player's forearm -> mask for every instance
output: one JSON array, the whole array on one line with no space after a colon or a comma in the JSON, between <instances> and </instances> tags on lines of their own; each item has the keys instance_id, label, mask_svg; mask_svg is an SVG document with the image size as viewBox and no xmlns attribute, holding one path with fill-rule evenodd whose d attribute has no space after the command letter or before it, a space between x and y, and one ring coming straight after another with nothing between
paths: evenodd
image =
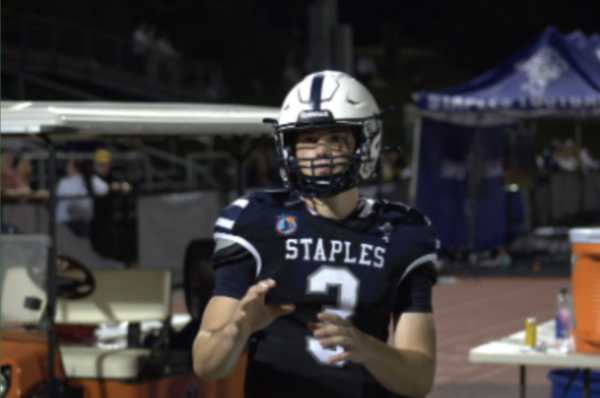
<instances>
[{"instance_id":1,"label":"player's forearm","mask_svg":"<svg viewBox=\"0 0 600 398\"><path fill-rule=\"evenodd\" d=\"M241 332L232 322L220 329L215 331L200 331L194 342L193 351L193 363L195 373L201 378L206 381L214 381L226 376L234 370L243 351L248 340L249 336Z\"/></svg>"},{"instance_id":2,"label":"player's forearm","mask_svg":"<svg viewBox=\"0 0 600 398\"><path fill-rule=\"evenodd\" d=\"M435 359L421 352L413 350L394 348L368 335L370 355L363 363L367 370L386 388L398 394L410 397L423 397L432 390L435 371Z\"/></svg>"}]
</instances>

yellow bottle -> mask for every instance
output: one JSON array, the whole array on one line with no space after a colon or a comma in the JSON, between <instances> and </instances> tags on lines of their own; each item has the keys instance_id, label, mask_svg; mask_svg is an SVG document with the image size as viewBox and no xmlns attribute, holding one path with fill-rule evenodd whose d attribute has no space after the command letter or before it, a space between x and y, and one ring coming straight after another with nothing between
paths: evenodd
<instances>
[{"instance_id":1,"label":"yellow bottle","mask_svg":"<svg viewBox=\"0 0 600 398\"><path fill-rule=\"evenodd\" d=\"M535 347L536 345L537 323L536 318L527 318L525 321L525 346L530 347Z\"/></svg>"}]
</instances>

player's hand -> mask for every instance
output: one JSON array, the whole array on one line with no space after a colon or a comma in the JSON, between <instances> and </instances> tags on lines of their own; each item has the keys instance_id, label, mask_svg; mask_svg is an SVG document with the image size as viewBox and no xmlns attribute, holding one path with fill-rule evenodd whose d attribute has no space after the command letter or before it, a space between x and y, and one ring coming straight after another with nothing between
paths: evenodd
<instances>
[{"instance_id":1,"label":"player's hand","mask_svg":"<svg viewBox=\"0 0 600 398\"><path fill-rule=\"evenodd\" d=\"M315 337L320 339L320 344L324 347L331 347L340 346L344 348L344 352L330 357L328 362L333 363L340 361L347 360L357 363L363 362L367 359L369 352L369 340L366 334L365 334L348 322L337 315L332 313L323 312L316 315L321 322L308 324L309 329L312 330Z\"/></svg>"},{"instance_id":2,"label":"player's hand","mask_svg":"<svg viewBox=\"0 0 600 398\"><path fill-rule=\"evenodd\" d=\"M264 299L267 292L276 286L276 282L270 278L259 282L249 288L246 294L242 299L234 317L233 321L238 330L244 334L249 335L267 326L277 317L291 313L295 308L293 304L287 304L272 306L265 305Z\"/></svg>"}]
</instances>

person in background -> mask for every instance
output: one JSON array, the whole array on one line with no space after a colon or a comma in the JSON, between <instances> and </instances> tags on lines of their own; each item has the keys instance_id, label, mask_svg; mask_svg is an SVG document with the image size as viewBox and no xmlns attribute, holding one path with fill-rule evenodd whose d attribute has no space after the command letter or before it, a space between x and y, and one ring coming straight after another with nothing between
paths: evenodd
<instances>
[{"instance_id":1,"label":"person in background","mask_svg":"<svg viewBox=\"0 0 600 398\"><path fill-rule=\"evenodd\" d=\"M162 32L159 38L156 43L156 47L165 58L171 58L176 60L181 57L180 53L174 48L170 40L168 32Z\"/></svg>"},{"instance_id":2,"label":"person in background","mask_svg":"<svg viewBox=\"0 0 600 398\"><path fill-rule=\"evenodd\" d=\"M544 170L548 172L556 172L560 170L559 166L556 160L556 153L562 145L558 140L552 140L548 145L543 151L542 154L536 157L536 162L540 170Z\"/></svg>"},{"instance_id":3,"label":"person in background","mask_svg":"<svg viewBox=\"0 0 600 398\"><path fill-rule=\"evenodd\" d=\"M595 171L600 170L600 161L594 159L589 152L588 148L581 148L579 152L580 163L583 171Z\"/></svg>"},{"instance_id":4,"label":"person in background","mask_svg":"<svg viewBox=\"0 0 600 398\"><path fill-rule=\"evenodd\" d=\"M33 170L32 166L31 161L28 157L23 156L15 159L14 163L15 165L14 170L18 188L24 193L28 193L27 199L31 198L34 199L47 200L49 196L49 192L44 189L32 190L30 186L30 180Z\"/></svg>"},{"instance_id":5,"label":"person in background","mask_svg":"<svg viewBox=\"0 0 600 398\"><path fill-rule=\"evenodd\" d=\"M2 157L1 167L2 175L2 182L1 195L3 201L12 202L16 202L20 204L26 203L29 199L47 200L49 193L45 190L32 191L29 185L29 181L32 171L31 161L28 157L15 158L14 153L9 150L2 150ZM20 228L10 222L4 220L5 213L3 210L2 215L2 233L25 233ZM16 210L20 213L22 210ZM8 216L9 219L13 217Z\"/></svg>"},{"instance_id":6,"label":"person in background","mask_svg":"<svg viewBox=\"0 0 600 398\"><path fill-rule=\"evenodd\" d=\"M559 142L557 145L555 145L556 148L553 154L554 158L558 165L560 170L563 171L572 172L580 170L579 147L575 146L572 140L566 140L564 144Z\"/></svg>"},{"instance_id":7,"label":"person in background","mask_svg":"<svg viewBox=\"0 0 600 398\"><path fill-rule=\"evenodd\" d=\"M132 50L136 60L136 68L139 72L143 72L145 67L146 62L145 57L146 59L149 44L148 33L148 25L144 22L139 25L134 31L132 37Z\"/></svg>"},{"instance_id":8,"label":"person in background","mask_svg":"<svg viewBox=\"0 0 600 398\"><path fill-rule=\"evenodd\" d=\"M147 24L144 22L137 27L133 33L133 50L134 54L139 55L144 55L147 49L148 43L147 28L148 30Z\"/></svg>"},{"instance_id":9,"label":"person in background","mask_svg":"<svg viewBox=\"0 0 600 398\"><path fill-rule=\"evenodd\" d=\"M106 182L108 183L108 177L110 172L111 166L111 162L112 158L110 152L106 149L101 148L94 152L93 160L94 172L97 175Z\"/></svg>"},{"instance_id":10,"label":"person in background","mask_svg":"<svg viewBox=\"0 0 600 398\"><path fill-rule=\"evenodd\" d=\"M3 176L10 174L10 171L12 171L12 167L14 160L14 155L13 151L5 149L1 149L1 156L0 167L3 179L5 177Z\"/></svg>"},{"instance_id":11,"label":"person in background","mask_svg":"<svg viewBox=\"0 0 600 398\"><path fill-rule=\"evenodd\" d=\"M166 68L170 85L174 87L179 87L181 80L181 67L180 63L181 55L173 46L167 32L163 32L160 36L156 43L156 48L159 53L159 55L161 62Z\"/></svg>"},{"instance_id":12,"label":"person in background","mask_svg":"<svg viewBox=\"0 0 600 398\"><path fill-rule=\"evenodd\" d=\"M9 150L4 150L2 153L1 169L2 177L1 185L2 199L22 202L26 202L32 195L28 180L31 174L31 164L29 160L25 158L15 159L15 156L13 152Z\"/></svg>"},{"instance_id":13,"label":"person in background","mask_svg":"<svg viewBox=\"0 0 600 398\"><path fill-rule=\"evenodd\" d=\"M79 237L89 237L89 225L94 213L94 202L92 198L106 196L109 192L109 185L99 177L93 174L91 168L86 167L84 163L77 163L72 159L67 162L66 169L66 176L60 179L57 186L56 191L58 201L56 212L56 221L66 225Z\"/></svg>"},{"instance_id":14,"label":"person in background","mask_svg":"<svg viewBox=\"0 0 600 398\"><path fill-rule=\"evenodd\" d=\"M107 195L99 196L94 196L94 202L93 215L90 227L90 239L93 249L102 256L108 258L117 259L119 255L119 241L117 238L117 232L115 224L115 193L128 194L131 186L127 183L121 183L115 180L111 173L111 153L106 149L97 149L93 156L94 174L111 188Z\"/></svg>"},{"instance_id":15,"label":"person in background","mask_svg":"<svg viewBox=\"0 0 600 398\"><path fill-rule=\"evenodd\" d=\"M284 88L286 92L288 91L301 81L303 76L299 67L296 59L296 55L294 51L290 51L286 56L286 65L283 70L282 77Z\"/></svg>"},{"instance_id":16,"label":"person in background","mask_svg":"<svg viewBox=\"0 0 600 398\"><path fill-rule=\"evenodd\" d=\"M18 192L18 184L15 172L13 168L14 158L14 153L10 150L2 149L1 154L0 170L1 172L1 200L4 201L8 200L10 201L21 200L26 197L23 192ZM4 211L2 211L1 233L17 233L21 232L17 227L9 223L4 223Z\"/></svg>"},{"instance_id":17,"label":"person in background","mask_svg":"<svg viewBox=\"0 0 600 398\"><path fill-rule=\"evenodd\" d=\"M146 77L152 82L158 82L159 72L160 54L157 48L157 41L156 37L157 27L155 26L150 26L146 31L146 50L145 54L146 62Z\"/></svg>"},{"instance_id":18,"label":"person in background","mask_svg":"<svg viewBox=\"0 0 600 398\"><path fill-rule=\"evenodd\" d=\"M367 55L365 55L358 58L356 65L356 70L358 75L370 85L374 87L384 87L388 84L383 80L381 79L378 66L374 58Z\"/></svg>"},{"instance_id":19,"label":"person in background","mask_svg":"<svg viewBox=\"0 0 600 398\"><path fill-rule=\"evenodd\" d=\"M15 159L14 164L15 177L19 186L30 188L30 184L29 181L33 170L31 162L29 158L25 157L19 157Z\"/></svg>"},{"instance_id":20,"label":"person in background","mask_svg":"<svg viewBox=\"0 0 600 398\"><path fill-rule=\"evenodd\" d=\"M9 197L13 196L9 192L16 189L18 185L15 172L13 168L14 158L14 153L9 150L2 150L1 157L0 172L1 170L1 189L3 198Z\"/></svg>"},{"instance_id":21,"label":"person in background","mask_svg":"<svg viewBox=\"0 0 600 398\"><path fill-rule=\"evenodd\" d=\"M111 164L112 158L110 152L106 149L102 148L95 151L93 157L94 173L109 185L111 191L124 194L128 194L131 190L130 184L126 182L119 182L111 175Z\"/></svg>"}]
</instances>

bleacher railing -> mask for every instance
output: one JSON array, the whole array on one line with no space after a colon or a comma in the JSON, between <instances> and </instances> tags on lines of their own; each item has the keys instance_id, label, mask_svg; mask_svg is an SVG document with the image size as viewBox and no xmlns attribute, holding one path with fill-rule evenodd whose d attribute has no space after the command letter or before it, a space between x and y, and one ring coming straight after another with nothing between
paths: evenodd
<instances>
[{"instance_id":1,"label":"bleacher railing","mask_svg":"<svg viewBox=\"0 0 600 398\"><path fill-rule=\"evenodd\" d=\"M96 82L105 81L106 85L144 96L144 93L167 100L189 99L206 100L218 100L224 96L223 71L221 65L210 62L202 62L183 56L176 59L162 55L157 49L136 52L133 36L128 38L118 36L99 30L46 17L25 15L2 9L1 36L3 61L10 60L12 66L17 66L20 70L32 72L52 72L58 69L67 69L77 72L78 76L67 76L83 79L96 77Z\"/></svg>"}]
</instances>

